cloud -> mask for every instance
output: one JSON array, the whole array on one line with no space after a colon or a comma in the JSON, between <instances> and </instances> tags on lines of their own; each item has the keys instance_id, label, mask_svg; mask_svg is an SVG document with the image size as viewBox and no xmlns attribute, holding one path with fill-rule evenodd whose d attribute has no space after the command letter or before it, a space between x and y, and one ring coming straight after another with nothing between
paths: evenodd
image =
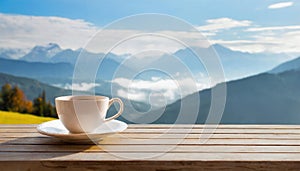
<instances>
[{"instance_id":1,"label":"cloud","mask_svg":"<svg viewBox=\"0 0 300 171\"><path fill-rule=\"evenodd\" d=\"M300 29L296 30L284 31L283 32L279 31L273 32L261 32L251 35L249 39L239 40L223 40L221 39L217 40L213 40L213 43L219 43L224 45L234 50L242 51L246 52L255 53L265 52L270 53L281 53L294 54L300 53Z\"/></svg>"},{"instance_id":2,"label":"cloud","mask_svg":"<svg viewBox=\"0 0 300 171\"><path fill-rule=\"evenodd\" d=\"M194 81L195 85L191 85L191 81L187 78L183 78L175 80L169 79L160 79L157 77L152 77L151 80L130 80L126 78L117 78L112 81L112 83L117 84L123 88L117 90L117 95L121 97L137 101L148 102L150 96L154 106L158 106L168 103L173 102L179 98L183 97L187 95L203 89L211 87L208 79L203 78L201 83L199 80L198 82ZM180 85L177 83L180 82Z\"/></svg>"},{"instance_id":3,"label":"cloud","mask_svg":"<svg viewBox=\"0 0 300 171\"><path fill-rule=\"evenodd\" d=\"M113 89L113 87L117 85L118 89L112 91L114 95L124 98L140 102L151 103L156 108L166 104L171 103L180 98L197 91L205 89L211 87L207 80L203 74L199 73L200 74L198 78L203 77L202 79L195 81L195 86L191 85L189 80L187 78L183 78L179 80L165 79L160 78L162 77L152 77L148 80L132 80L125 78L116 78L110 83L116 85L111 85ZM106 89L100 87L103 85L96 83L87 83L83 82L78 84L54 84L54 86L70 90L81 91L89 91L96 87L102 89ZM176 83L181 81L181 87ZM196 85L196 89L194 88Z\"/></svg>"},{"instance_id":4,"label":"cloud","mask_svg":"<svg viewBox=\"0 0 300 171\"><path fill-rule=\"evenodd\" d=\"M236 20L229 18L219 18L215 19L210 19L205 21L209 24L206 25L197 27L200 31L205 31L216 32L220 30L229 29L239 27L246 27L251 25L252 23L251 21L247 20Z\"/></svg>"},{"instance_id":5,"label":"cloud","mask_svg":"<svg viewBox=\"0 0 300 171\"><path fill-rule=\"evenodd\" d=\"M68 84L68 83L64 85L60 84L54 84L53 86L59 87L70 90L81 91L89 91L94 88L98 86L101 86L101 84L95 83L89 83L81 82L83 83L75 84Z\"/></svg>"},{"instance_id":6,"label":"cloud","mask_svg":"<svg viewBox=\"0 0 300 171\"><path fill-rule=\"evenodd\" d=\"M202 33L198 31L193 32L183 31L160 31L153 34L149 34L141 32L130 38L123 40L121 44L119 44L112 49L112 53L119 54L140 54L135 57L143 57L140 55L144 52L150 51L155 52L153 51L160 52L166 54L170 54L174 53L180 49L184 49L187 46L205 47L209 47L210 45L209 43ZM115 40L116 41L121 39L118 37L104 33L105 39ZM90 51L100 50L98 46L93 49L90 49ZM102 51L104 51L104 46L102 46ZM121 32L120 30L116 32Z\"/></svg>"},{"instance_id":7,"label":"cloud","mask_svg":"<svg viewBox=\"0 0 300 171\"><path fill-rule=\"evenodd\" d=\"M295 3L291 2L282 2L278 3L272 4L267 7L270 9L276 9L285 8L293 5Z\"/></svg>"},{"instance_id":8,"label":"cloud","mask_svg":"<svg viewBox=\"0 0 300 171\"><path fill-rule=\"evenodd\" d=\"M172 37L184 42L188 42L193 45L201 46L203 44L199 38L204 36L200 32L184 31L172 31L164 30L156 32L160 36L142 35L147 32L140 30L112 29L106 29L102 30L93 24L79 19L71 19L59 17L43 16L31 16L21 15L1 14L0 12L0 33L1 37L0 44L1 48L17 49L21 48L24 49L28 52L33 46L47 44L50 42L58 43L63 48L70 48L74 50L85 46L92 37L99 33L102 40L105 40L104 43L101 41L101 46L95 41L92 46L89 46L87 50L94 52L106 52L122 40L122 44L112 52L118 54L136 53L143 49L160 49L171 53L183 48L183 45L169 38ZM211 35L215 33L204 33L204 35ZM127 39L123 40L125 36Z\"/></svg>"},{"instance_id":9,"label":"cloud","mask_svg":"<svg viewBox=\"0 0 300 171\"><path fill-rule=\"evenodd\" d=\"M83 46L92 35L97 31L97 27L90 23L83 20L75 20L66 18L58 17L31 16L2 14L0 12L0 36L1 34L0 46L3 48L31 48L37 45L46 44L50 42L54 42L57 43L64 48L68 48L77 49Z\"/></svg>"},{"instance_id":10,"label":"cloud","mask_svg":"<svg viewBox=\"0 0 300 171\"><path fill-rule=\"evenodd\" d=\"M110 30L101 30L90 47L89 46L87 50L94 52L106 52L107 50L112 48L112 52L119 55L122 54L134 54L139 53L142 51L152 50L162 51L166 53L173 53L181 49L186 48L185 45L187 44L191 46L208 47L209 45L207 40L204 36L210 34L208 33L204 34L198 31L184 31L164 30L151 33L139 30ZM98 45L101 44L101 46Z\"/></svg>"},{"instance_id":11,"label":"cloud","mask_svg":"<svg viewBox=\"0 0 300 171\"><path fill-rule=\"evenodd\" d=\"M255 27L246 29L245 31L251 32L266 31L270 31L285 30L295 30L300 29L300 25L292 25L290 26L282 26L266 27Z\"/></svg>"},{"instance_id":12,"label":"cloud","mask_svg":"<svg viewBox=\"0 0 300 171\"><path fill-rule=\"evenodd\" d=\"M255 53L264 52L266 50L265 46L265 42L262 42L260 43L254 40L228 40L216 39L218 40L213 40L213 43L220 44L221 44L233 50L244 52Z\"/></svg>"},{"instance_id":13,"label":"cloud","mask_svg":"<svg viewBox=\"0 0 300 171\"><path fill-rule=\"evenodd\" d=\"M112 83L120 85L122 88L117 90L117 96L118 96L132 100L137 101L146 102L144 103L149 103L150 96L152 99L152 105L154 106L158 106L158 107L167 103L170 103L177 99L180 94L177 93L179 93L178 86L173 80L169 79L163 79L154 78L151 80L131 80L124 78L117 78L112 81Z\"/></svg>"},{"instance_id":14,"label":"cloud","mask_svg":"<svg viewBox=\"0 0 300 171\"><path fill-rule=\"evenodd\" d=\"M247 20L236 20L229 18L220 18L216 19L207 20L208 25L201 26L197 28L202 32L213 33L211 38L209 42L221 44L233 50L252 53L258 53L262 52L273 53L287 53L289 54L300 53L300 48L299 41L299 37L300 25L273 26L271 27L254 26L254 22ZM226 39L221 39L220 31L223 35L224 31L229 31L225 33L231 35L236 38ZM233 33L231 30L232 28L237 28ZM244 27L248 27L247 29L241 29Z\"/></svg>"},{"instance_id":15,"label":"cloud","mask_svg":"<svg viewBox=\"0 0 300 171\"><path fill-rule=\"evenodd\" d=\"M117 91L117 95L124 98L136 101L145 101L147 98L147 96L145 92L138 92L134 91L130 90L132 91L127 91L124 89L118 89Z\"/></svg>"},{"instance_id":16,"label":"cloud","mask_svg":"<svg viewBox=\"0 0 300 171\"><path fill-rule=\"evenodd\" d=\"M147 35L141 30L131 30L115 29L103 30L93 24L83 20L77 19L71 19L59 17L14 15L0 13L0 33L1 37L0 42L1 53L8 49L13 49L9 51L17 52L16 49L24 54L30 50L33 46L47 44L50 42L58 43L64 49L69 48L74 49L83 48L92 36L100 30L101 38L106 41L100 45L97 42L92 46L87 49L93 52L107 52L116 42L120 42L120 37L127 37L123 42L111 51L117 55L126 54L136 54L148 50L156 50L164 52L167 54L173 53L180 49L186 47L179 42L187 43L191 46L200 47L207 47L210 45L204 36L208 36L211 43L219 43L234 50L246 51L252 53L258 52L285 53L300 53L299 36L300 25L280 26L265 27L261 26L254 26L253 22L248 20L237 20L230 18L219 18L206 20L206 25L197 27L201 33L197 31L184 31L164 30L156 32L159 36ZM233 37L226 40L221 38L225 31L227 35L233 33ZM127 36L138 35L129 38ZM233 27L236 31L232 32ZM19 53L15 54L20 56ZM244 27L250 27L245 29Z\"/></svg>"}]
</instances>

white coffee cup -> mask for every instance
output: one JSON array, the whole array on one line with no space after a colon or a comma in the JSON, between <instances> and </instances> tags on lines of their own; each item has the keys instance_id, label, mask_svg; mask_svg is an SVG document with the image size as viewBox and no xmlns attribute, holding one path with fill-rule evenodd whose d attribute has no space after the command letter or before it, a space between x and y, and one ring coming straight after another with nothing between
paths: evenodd
<instances>
[{"instance_id":1,"label":"white coffee cup","mask_svg":"<svg viewBox=\"0 0 300 171\"><path fill-rule=\"evenodd\" d=\"M105 96L62 96L56 98L55 101L57 113L59 118L63 124L70 132L75 133L91 132L104 123L118 117L122 114L124 106L122 101L118 98L114 98L110 99ZM115 115L109 118L106 118L106 115L109 108L115 101L120 104L119 111Z\"/></svg>"}]
</instances>

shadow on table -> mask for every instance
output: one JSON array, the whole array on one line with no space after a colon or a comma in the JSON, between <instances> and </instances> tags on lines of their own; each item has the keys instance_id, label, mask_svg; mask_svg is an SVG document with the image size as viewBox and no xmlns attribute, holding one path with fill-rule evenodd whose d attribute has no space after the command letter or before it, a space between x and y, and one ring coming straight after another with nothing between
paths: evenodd
<instances>
[{"instance_id":1,"label":"shadow on table","mask_svg":"<svg viewBox=\"0 0 300 171\"><path fill-rule=\"evenodd\" d=\"M48 159L65 156L72 155L76 155L76 153L87 151L102 151L99 147L92 142L76 143L69 143L56 138L49 137L45 136L31 136L27 137L8 138L10 137L1 138L0 151L5 154L6 159L13 158L11 159L19 158L20 160L25 159L23 160Z\"/></svg>"}]
</instances>

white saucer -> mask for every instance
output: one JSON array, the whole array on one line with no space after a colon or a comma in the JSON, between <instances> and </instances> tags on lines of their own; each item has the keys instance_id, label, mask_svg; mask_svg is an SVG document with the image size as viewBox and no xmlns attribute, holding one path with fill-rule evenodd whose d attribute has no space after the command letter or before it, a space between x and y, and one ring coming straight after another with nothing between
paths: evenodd
<instances>
[{"instance_id":1,"label":"white saucer","mask_svg":"<svg viewBox=\"0 0 300 171\"><path fill-rule=\"evenodd\" d=\"M112 120L105 123L100 126L95 130L93 132L87 133L80 133L74 134L76 133L70 133L64 126L61 122L60 120L52 120L54 121L49 121L41 124L37 126L37 131L42 134L60 139L64 141L71 142L83 142L100 141L103 137L124 131L128 126L127 124L121 121L116 120Z\"/></svg>"}]
</instances>

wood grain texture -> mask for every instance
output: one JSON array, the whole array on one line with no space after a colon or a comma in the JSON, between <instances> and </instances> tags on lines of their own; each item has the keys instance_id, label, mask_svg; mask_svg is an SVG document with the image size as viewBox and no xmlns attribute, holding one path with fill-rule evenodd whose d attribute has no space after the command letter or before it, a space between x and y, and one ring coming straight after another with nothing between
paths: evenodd
<instances>
[{"instance_id":1,"label":"wood grain texture","mask_svg":"<svg viewBox=\"0 0 300 171\"><path fill-rule=\"evenodd\" d=\"M216 170L226 171L255 170L300 170L300 126L296 125L219 125L215 131L215 125L210 125L208 129L206 125L158 125L141 124L137 125L130 125L128 129L121 133L110 136L101 141L97 145L93 143L79 144L68 144L58 139L53 138L37 133L36 129L36 125L0 125L0 170L100 170L170 170L174 171L181 170L203 170L207 171ZM203 138L210 138L203 142Z\"/></svg>"}]
</instances>

